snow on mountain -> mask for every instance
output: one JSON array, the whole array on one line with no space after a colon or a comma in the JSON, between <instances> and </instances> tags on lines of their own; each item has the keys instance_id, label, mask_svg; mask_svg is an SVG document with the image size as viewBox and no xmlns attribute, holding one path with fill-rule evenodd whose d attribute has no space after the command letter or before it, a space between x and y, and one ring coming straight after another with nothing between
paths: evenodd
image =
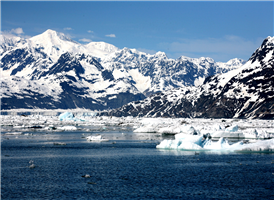
<instances>
[{"instance_id":1,"label":"snow on mountain","mask_svg":"<svg viewBox=\"0 0 274 200\"><path fill-rule=\"evenodd\" d=\"M16 36L11 35L7 35L1 34L0 37L0 55L2 55L6 52L13 49L14 48L18 47L16 46L21 46L25 44L26 43L28 42L24 39Z\"/></svg>"},{"instance_id":2,"label":"snow on mountain","mask_svg":"<svg viewBox=\"0 0 274 200\"><path fill-rule=\"evenodd\" d=\"M135 116L158 117L195 117L218 118L274 118L274 37L269 37L264 40L262 44L252 55L248 61L242 66L223 74L219 74L207 77L202 85L198 87L183 87L176 89L155 94L145 100L133 102L104 114L115 116ZM228 62L226 66L236 65L239 60L235 59ZM206 59L195 60L197 65ZM181 60L185 61L189 58L181 57Z\"/></svg>"},{"instance_id":3,"label":"snow on mountain","mask_svg":"<svg viewBox=\"0 0 274 200\"><path fill-rule=\"evenodd\" d=\"M49 66L45 69L32 74L32 77L21 77L15 76L15 78L7 77L1 80L2 84L2 108L5 108L10 100L13 99L13 104L10 108L16 107L20 103L23 107L33 106L28 102L23 102L26 100L30 101L33 94L37 100L35 104L36 107L45 108L74 108L81 107L93 109L102 109L118 107L133 100L143 99L144 97L141 93L128 82L121 80L114 80L112 74L103 68L95 58L84 54L79 54L73 55L69 53L65 53L60 56L57 62Z\"/></svg>"},{"instance_id":4,"label":"snow on mountain","mask_svg":"<svg viewBox=\"0 0 274 200\"><path fill-rule=\"evenodd\" d=\"M103 58L109 55L109 54L118 50L118 48L113 45L103 42L91 42L85 45L87 51L86 53L90 54L96 57Z\"/></svg>"},{"instance_id":5,"label":"snow on mountain","mask_svg":"<svg viewBox=\"0 0 274 200\"><path fill-rule=\"evenodd\" d=\"M74 41L62 33L59 33L55 31L51 30L48 30L43 33L39 35L30 38L32 45L38 47L43 48L43 51L52 58L52 60L56 61L63 53L68 52L73 53L71 54L82 53L89 54L94 56L97 57L101 58L117 50L118 50L118 48L110 44L109 44L102 42L92 42L88 44L84 45L81 44Z\"/></svg>"},{"instance_id":6,"label":"snow on mountain","mask_svg":"<svg viewBox=\"0 0 274 200\"><path fill-rule=\"evenodd\" d=\"M154 93L168 90L185 86L200 85L206 77L218 73L223 73L239 67L246 61L238 60L238 63L230 64L231 60L227 63L216 63L213 59L204 57L197 59L190 58L183 56L176 60L167 58L166 54L162 52L158 52L154 55L150 55L133 49L124 48L113 53L103 59L102 60L102 65L112 71L118 76L124 76L131 77L135 82L135 86L147 96Z\"/></svg>"},{"instance_id":7,"label":"snow on mountain","mask_svg":"<svg viewBox=\"0 0 274 200\"><path fill-rule=\"evenodd\" d=\"M65 35L52 30L48 30L43 33L28 39L23 39L19 37L11 37L1 36L0 56L1 72L2 80L1 78L2 109L21 108L68 108L83 107L93 109L99 109L116 108L132 101L141 100L148 96L157 92L161 92L187 86L200 85L206 77L222 72L226 72L230 70L241 66L244 61L235 59L226 63L216 63L212 58L199 58L195 59L182 56L176 60L168 58L164 52L158 52L152 55L137 51L136 49L119 49L113 45L102 42L92 42L85 45L75 42Z\"/></svg>"}]
</instances>

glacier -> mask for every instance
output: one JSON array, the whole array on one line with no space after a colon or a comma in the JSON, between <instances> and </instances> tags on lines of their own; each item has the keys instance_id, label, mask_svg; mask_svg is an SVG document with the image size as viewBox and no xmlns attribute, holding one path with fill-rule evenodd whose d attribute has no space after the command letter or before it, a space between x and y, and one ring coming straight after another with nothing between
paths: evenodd
<instances>
[{"instance_id":1,"label":"glacier","mask_svg":"<svg viewBox=\"0 0 274 200\"><path fill-rule=\"evenodd\" d=\"M79 139L84 137L87 141L108 142L115 142L116 140L129 139L143 140L155 143L155 148L160 149L202 151L224 151L231 152L235 151L270 152L274 151L274 120L246 119L205 119L175 118L157 118L135 117L114 117L94 115L94 111L77 109L79 110L68 110L64 112L64 110L38 110L35 112L29 113L25 110L7 113L1 116L2 125L1 130L1 141L18 137L34 138L39 137L43 137L50 133L53 134L53 144L54 142L54 133L57 132L79 132ZM116 132L114 135L107 135L102 133ZM64 119L68 118L70 120L59 120ZM74 120L75 118L82 120Z\"/></svg>"}]
</instances>

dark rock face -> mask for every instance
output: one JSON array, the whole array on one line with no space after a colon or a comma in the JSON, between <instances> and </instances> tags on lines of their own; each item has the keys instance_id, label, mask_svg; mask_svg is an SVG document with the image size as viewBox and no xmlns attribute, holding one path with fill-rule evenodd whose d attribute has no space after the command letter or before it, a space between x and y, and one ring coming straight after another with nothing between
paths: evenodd
<instances>
[{"instance_id":1,"label":"dark rock face","mask_svg":"<svg viewBox=\"0 0 274 200\"><path fill-rule=\"evenodd\" d=\"M65 53L61 55L61 56L58 60L56 64L55 64L46 72L42 72L39 78L44 77L51 75L54 75L58 73L65 73L70 71L73 70L78 78L81 79L80 75L84 73L85 70L84 69L78 60L73 58L69 53Z\"/></svg>"},{"instance_id":2,"label":"dark rock face","mask_svg":"<svg viewBox=\"0 0 274 200\"><path fill-rule=\"evenodd\" d=\"M108 71L109 70L106 70L102 71L102 76L104 80L106 80L113 81L114 79L112 72Z\"/></svg>"},{"instance_id":3,"label":"dark rock face","mask_svg":"<svg viewBox=\"0 0 274 200\"><path fill-rule=\"evenodd\" d=\"M16 75L16 73L21 71L28 65L35 61L35 60L31 54L25 49L17 49L13 51L12 50L10 54L6 54L1 60L2 69L5 70L9 69L14 65L19 64L17 65L19 66L14 69L12 71L10 75ZM23 59L23 63L22 61Z\"/></svg>"}]
</instances>

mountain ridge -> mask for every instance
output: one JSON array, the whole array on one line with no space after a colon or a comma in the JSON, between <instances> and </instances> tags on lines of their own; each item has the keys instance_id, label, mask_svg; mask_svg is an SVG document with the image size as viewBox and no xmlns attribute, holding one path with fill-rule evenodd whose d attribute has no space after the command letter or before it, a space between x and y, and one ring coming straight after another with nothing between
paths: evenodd
<instances>
[{"instance_id":1,"label":"mountain ridge","mask_svg":"<svg viewBox=\"0 0 274 200\"><path fill-rule=\"evenodd\" d=\"M253 53L248 61L242 66L236 69L223 74L219 74L207 77L201 86L195 87L185 87L155 94L141 101L132 102L112 111L103 113L104 114L113 116L168 117L193 117L216 118L251 118L274 119L274 37L267 37L259 48Z\"/></svg>"},{"instance_id":2,"label":"mountain ridge","mask_svg":"<svg viewBox=\"0 0 274 200\"><path fill-rule=\"evenodd\" d=\"M210 58L188 58L183 56L178 59L169 59L164 52L158 52L152 55L133 49L126 48L120 49L110 44L102 42L93 42L83 45L72 40L63 34L48 29L46 32L28 39L17 37L10 39L1 36L3 40L0 46L1 81L2 109L21 108L41 108L54 109L60 106L63 108L75 108L80 107L99 110L117 108L132 101L140 100L155 93L186 86L198 85L202 83L205 78L214 74L228 71L237 68L246 62L239 59L232 59L228 64L224 63L218 63ZM37 99L35 104L30 102L32 98ZM70 95L65 91L71 91ZM24 101L24 97L29 97Z\"/></svg>"}]
</instances>

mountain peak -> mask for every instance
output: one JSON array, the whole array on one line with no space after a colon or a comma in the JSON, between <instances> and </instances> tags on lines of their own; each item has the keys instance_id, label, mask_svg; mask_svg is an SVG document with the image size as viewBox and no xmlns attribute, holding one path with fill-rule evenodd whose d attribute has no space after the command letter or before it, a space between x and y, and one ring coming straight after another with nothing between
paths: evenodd
<instances>
[{"instance_id":1,"label":"mountain peak","mask_svg":"<svg viewBox=\"0 0 274 200\"><path fill-rule=\"evenodd\" d=\"M104 42L91 42L85 45L86 47L95 49L100 50L106 53L111 53L118 50L119 49L115 46L111 44Z\"/></svg>"},{"instance_id":2,"label":"mountain peak","mask_svg":"<svg viewBox=\"0 0 274 200\"><path fill-rule=\"evenodd\" d=\"M272 37L268 36L262 43L260 47L253 53L249 60L252 64L253 63L256 61L261 62L265 62L271 58L274 53L274 37ZM265 59L267 60L264 60Z\"/></svg>"},{"instance_id":3,"label":"mountain peak","mask_svg":"<svg viewBox=\"0 0 274 200\"><path fill-rule=\"evenodd\" d=\"M167 58L167 56L165 52L158 51L155 55L157 58L163 57L161 58Z\"/></svg>"},{"instance_id":4,"label":"mountain peak","mask_svg":"<svg viewBox=\"0 0 274 200\"><path fill-rule=\"evenodd\" d=\"M31 41L38 42L38 43L45 42L60 43L59 40L67 41L72 42L77 44L78 43L74 41L63 33L60 33L54 30L49 29L47 30L41 34L38 35L31 38L30 39Z\"/></svg>"},{"instance_id":5,"label":"mountain peak","mask_svg":"<svg viewBox=\"0 0 274 200\"><path fill-rule=\"evenodd\" d=\"M274 35L273 37L269 36L266 38L269 42L270 42L274 43Z\"/></svg>"}]
</instances>

